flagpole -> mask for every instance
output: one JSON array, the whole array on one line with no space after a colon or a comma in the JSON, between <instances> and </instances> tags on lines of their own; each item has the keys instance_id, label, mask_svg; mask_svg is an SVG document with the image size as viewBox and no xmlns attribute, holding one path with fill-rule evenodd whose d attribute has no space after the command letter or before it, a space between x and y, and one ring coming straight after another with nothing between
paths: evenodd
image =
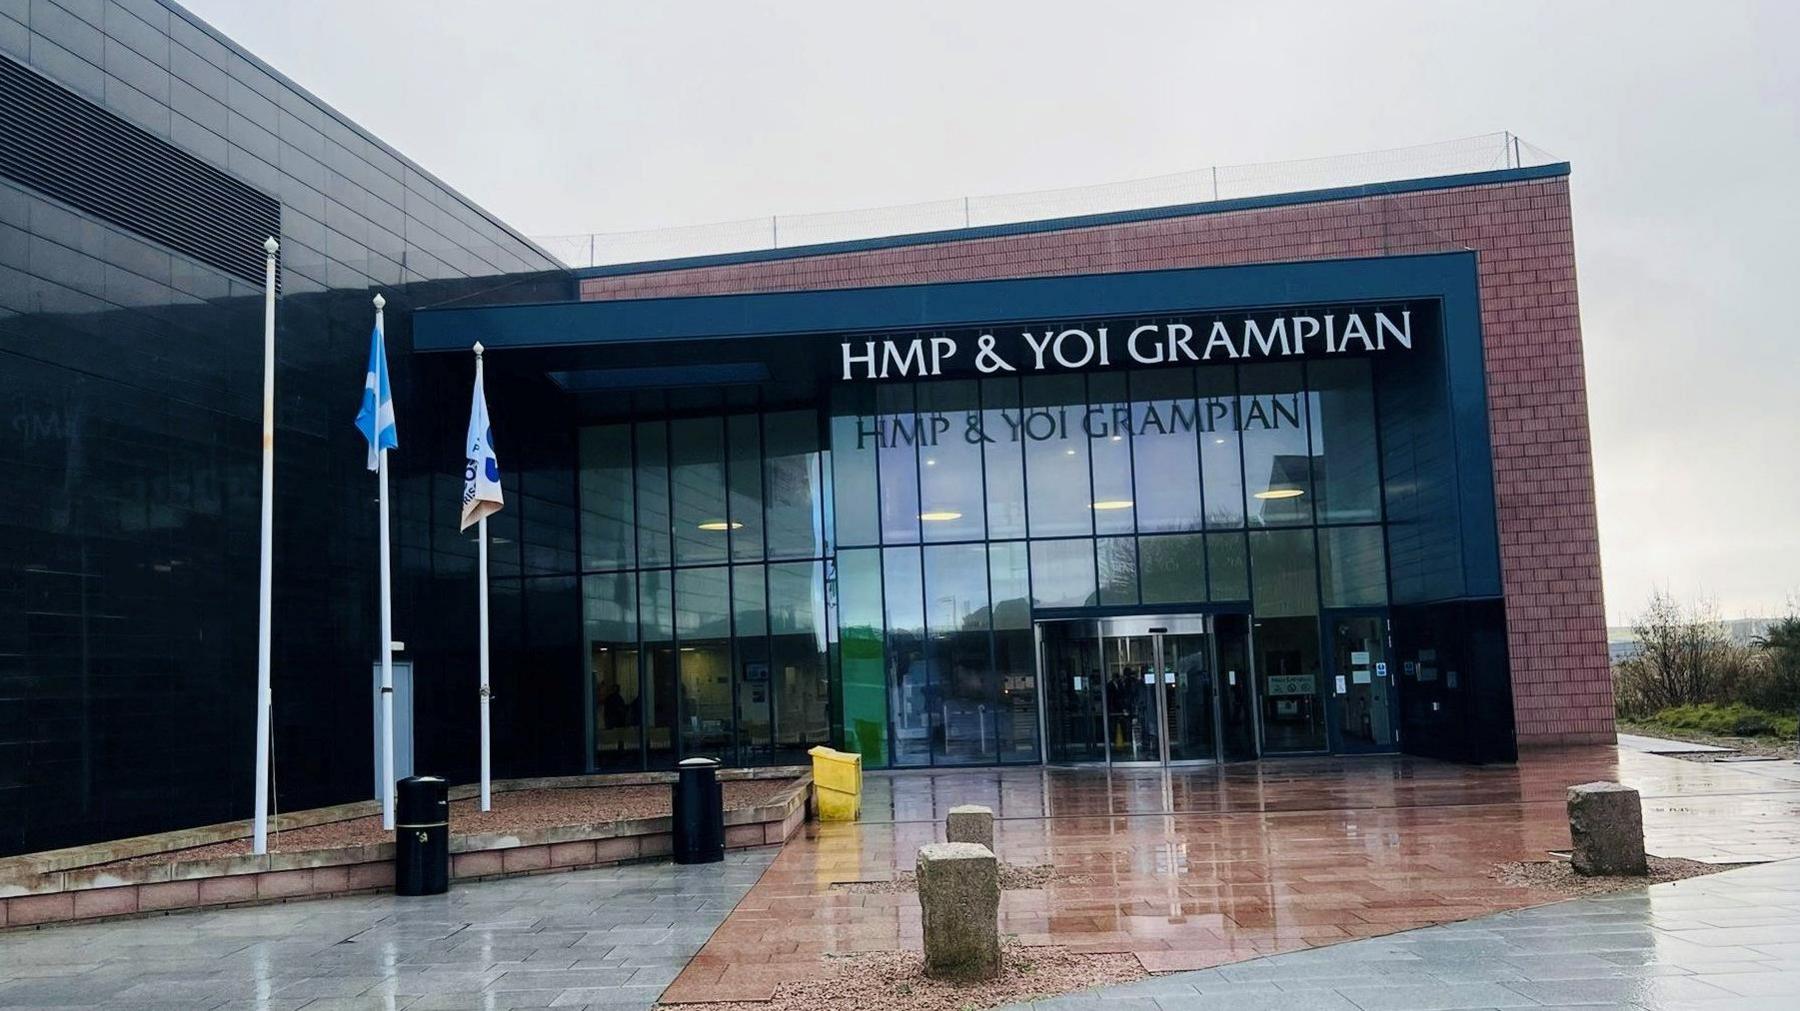
<instances>
[{"instance_id":1,"label":"flagpole","mask_svg":"<svg viewBox=\"0 0 1800 1011\"><path fill-rule=\"evenodd\" d=\"M379 582L380 604L382 740L382 789L381 794L384 830L392 831L395 826L392 656L390 534L388 491L388 450L384 446L378 452L379 546ZM385 298L378 293L373 300L376 311L376 325L385 334L383 323Z\"/></svg>"},{"instance_id":2,"label":"flagpole","mask_svg":"<svg viewBox=\"0 0 1800 1011\"><path fill-rule=\"evenodd\" d=\"M489 567L487 518L484 514L478 521L478 542L480 683L479 688L480 732L480 811L491 810L490 781L490 702ZM483 389L483 345L478 342L473 345L476 363L476 388Z\"/></svg>"},{"instance_id":3,"label":"flagpole","mask_svg":"<svg viewBox=\"0 0 1800 1011\"><path fill-rule=\"evenodd\" d=\"M275 307L276 259L279 243L272 235L263 243L266 255L264 314L264 371L261 452L262 473L260 535L258 662L254 808L252 853L266 854L269 795L270 730L272 703L271 674L272 575L272 530L274 451Z\"/></svg>"}]
</instances>

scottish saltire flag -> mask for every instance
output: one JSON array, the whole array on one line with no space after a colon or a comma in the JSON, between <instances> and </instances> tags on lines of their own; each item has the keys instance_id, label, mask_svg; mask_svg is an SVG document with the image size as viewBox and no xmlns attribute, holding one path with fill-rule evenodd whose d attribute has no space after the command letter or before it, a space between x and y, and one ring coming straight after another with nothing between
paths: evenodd
<instances>
[{"instance_id":1,"label":"scottish saltire flag","mask_svg":"<svg viewBox=\"0 0 1800 1011\"><path fill-rule=\"evenodd\" d=\"M367 466L370 471L379 469L379 450L397 448L397 432L382 328L379 317L372 333L371 346L362 404L355 423L369 443Z\"/></svg>"},{"instance_id":2,"label":"scottish saltire flag","mask_svg":"<svg viewBox=\"0 0 1800 1011\"><path fill-rule=\"evenodd\" d=\"M482 519L500 510L503 505L500 473L492 443L492 436L481 371L477 369L466 440L465 484L462 498L461 529L465 530Z\"/></svg>"}]
</instances>

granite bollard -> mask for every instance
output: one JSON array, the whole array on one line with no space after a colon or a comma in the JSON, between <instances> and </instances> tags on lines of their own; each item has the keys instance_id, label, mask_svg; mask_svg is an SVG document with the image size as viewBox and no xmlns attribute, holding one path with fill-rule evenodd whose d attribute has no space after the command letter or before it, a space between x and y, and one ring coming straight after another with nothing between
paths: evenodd
<instances>
[{"instance_id":1,"label":"granite bollard","mask_svg":"<svg viewBox=\"0 0 1800 1011\"><path fill-rule=\"evenodd\" d=\"M917 887L922 913L925 971L932 978L974 980L994 978L1001 968L998 919L1000 892L998 861L989 849L976 843L953 842L921 846L917 860Z\"/></svg>"},{"instance_id":2,"label":"granite bollard","mask_svg":"<svg viewBox=\"0 0 1800 1011\"><path fill-rule=\"evenodd\" d=\"M992 852L996 852L994 842L994 815L990 808L978 805L960 805L951 808L947 815L946 834L948 842L974 843L985 847Z\"/></svg>"},{"instance_id":3,"label":"granite bollard","mask_svg":"<svg viewBox=\"0 0 1800 1011\"><path fill-rule=\"evenodd\" d=\"M1583 875L1646 875L1648 871L1644 842L1641 803L1638 791L1618 783L1594 782L1571 787L1568 792L1567 809L1573 846L1571 863L1576 872Z\"/></svg>"}]
</instances>

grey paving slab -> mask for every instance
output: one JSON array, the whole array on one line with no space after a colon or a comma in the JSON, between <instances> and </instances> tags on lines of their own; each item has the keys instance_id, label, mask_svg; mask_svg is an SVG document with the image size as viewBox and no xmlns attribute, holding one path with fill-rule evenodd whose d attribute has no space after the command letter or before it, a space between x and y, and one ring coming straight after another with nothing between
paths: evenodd
<instances>
[{"instance_id":1,"label":"grey paving slab","mask_svg":"<svg viewBox=\"0 0 1800 1011\"><path fill-rule=\"evenodd\" d=\"M772 861L775 850L728 853L725 863L699 866L636 865L456 885L448 895L431 897L361 896L236 909L191 911L161 917L0 932L0 1008L262 1009L266 1011L451 1011L549 1007L648 1008Z\"/></svg>"},{"instance_id":2,"label":"grey paving slab","mask_svg":"<svg viewBox=\"0 0 1800 1011\"><path fill-rule=\"evenodd\" d=\"M1788 860L1618 894L1576 900L1193 972L1173 973L1126 985L1099 988L1012 1009L1040 1011L1207 1011L1212 1008L1371 1011L1455 1011L1520 1007L1634 1011L1793 1011L1800 1002L1800 860Z\"/></svg>"}]
</instances>

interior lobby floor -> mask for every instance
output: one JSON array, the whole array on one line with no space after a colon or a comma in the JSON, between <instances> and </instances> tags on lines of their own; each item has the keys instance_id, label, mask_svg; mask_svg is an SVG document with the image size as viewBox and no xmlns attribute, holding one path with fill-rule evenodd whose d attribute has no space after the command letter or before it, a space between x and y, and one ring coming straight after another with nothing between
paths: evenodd
<instances>
[{"instance_id":1,"label":"interior lobby floor","mask_svg":"<svg viewBox=\"0 0 1800 1011\"><path fill-rule=\"evenodd\" d=\"M996 812L996 850L1007 864L1054 866L1060 876L1041 889L1003 894L1001 931L1026 945L1062 945L1078 951L1132 953L1152 973L1200 969L1544 904L1561 895L1501 882L1490 875L1499 862L1542 860L1570 845L1564 804L1567 786L1597 780L1618 780L1641 790L1648 850L1656 855L1730 864L1800 857L1800 782L1749 772L1728 763L1703 763L1608 747L1529 753L1515 766L1470 767L1402 756L1300 759L1161 770L993 769L868 775L861 822L814 825L792 840L662 996L664 1003L768 999L781 983L831 972L823 954L920 947L917 895L844 890L834 883L888 879L912 867L918 846L942 839L944 814L955 804L985 804Z\"/></svg>"}]
</instances>

